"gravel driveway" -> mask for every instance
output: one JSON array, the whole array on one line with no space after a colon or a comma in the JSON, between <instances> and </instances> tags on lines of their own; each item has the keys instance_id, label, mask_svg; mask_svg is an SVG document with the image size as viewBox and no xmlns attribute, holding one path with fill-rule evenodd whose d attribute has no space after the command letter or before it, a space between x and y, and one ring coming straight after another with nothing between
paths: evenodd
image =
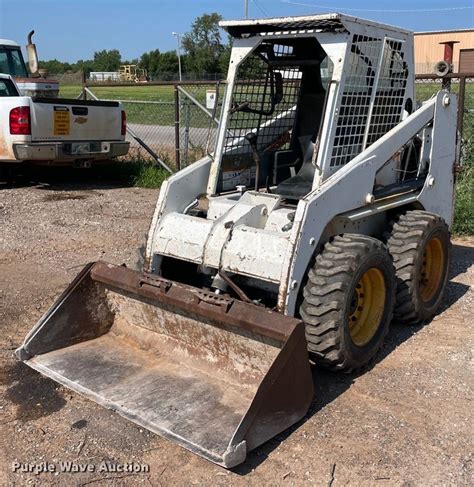
<instances>
[{"instance_id":1,"label":"gravel driveway","mask_svg":"<svg viewBox=\"0 0 474 487\"><path fill-rule=\"evenodd\" d=\"M432 322L422 326L409 327L394 324L377 362L371 370L360 376L332 374L314 368L315 399L305 420L250 454L247 463L233 471L226 471L140 428L111 412L41 376L13 358L13 352L33 325L85 263L98 259L134 265L137 258L136 249L143 244L157 196L157 191L83 181L77 184L62 182L0 189L0 485L90 485L246 484L321 485L473 485L472 418L473 379L472 341L474 239L455 240L451 279L442 311ZM93 465L96 471L77 473L47 472L38 474L13 470L14 462L56 465L67 460L83 465ZM98 472L97 466L103 462L149 464L150 472Z\"/></svg>"}]
</instances>

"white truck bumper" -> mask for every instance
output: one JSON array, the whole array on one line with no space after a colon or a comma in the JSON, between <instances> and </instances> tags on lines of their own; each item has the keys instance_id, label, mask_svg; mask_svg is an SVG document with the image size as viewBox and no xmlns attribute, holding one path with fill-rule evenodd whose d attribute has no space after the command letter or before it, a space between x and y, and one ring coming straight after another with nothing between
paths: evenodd
<instances>
[{"instance_id":1,"label":"white truck bumper","mask_svg":"<svg viewBox=\"0 0 474 487\"><path fill-rule=\"evenodd\" d=\"M41 142L21 143L13 144L13 151L17 162L28 161L41 163L56 164L72 163L83 160L105 160L116 157L122 156L127 154L129 149L129 142L121 141L115 142L53 142Z\"/></svg>"}]
</instances>

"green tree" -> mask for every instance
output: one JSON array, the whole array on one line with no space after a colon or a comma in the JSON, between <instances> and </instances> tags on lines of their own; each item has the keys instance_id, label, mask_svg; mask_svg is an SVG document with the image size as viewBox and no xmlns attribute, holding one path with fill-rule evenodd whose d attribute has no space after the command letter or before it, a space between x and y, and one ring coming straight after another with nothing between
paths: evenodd
<instances>
[{"instance_id":1,"label":"green tree","mask_svg":"<svg viewBox=\"0 0 474 487\"><path fill-rule=\"evenodd\" d=\"M228 70L232 46L230 42L229 44L223 46L222 52L221 53L218 59L218 69L216 72L221 74L222 77L226 77L227 72Z\"/></svg>"},{"instance_id":2,"label":"green tree","mask_svg":"<svg viewBox=\"0 0 474 487\"><path fill-rule=\"evenodd\" d=\"M75 71L83 71L88 75L91 71L95 71L95 64L93 60L79 60L79 61L71 66L72 70Z\"/></svg>"},{"instance_id":3,"label":"green tree","mask_svg":"<svg viewBox=\"0 0 474 487\"><path fill-rule=\"evenodd\" d=\"M191 30L183 36L182 43L183 48L187 55L187 59L186 66L187 70L200 75L207 73L221 72L219 59L220 61L224 48L222 42L221 35L218 23L223 18L217 13L205 14L197 18L192 25Z\"/></svg>"},{"instance_id":4,"label":"green tree","mask_svg":"<svg viewBox=\"0 0 474 487\"><path fill-rule=\"evenodd\" d=\"M157 75L166 73L167 74L172 73L177 75L178 71L178 59L176 51L166 51L160 55L158 64L157 65Z\"/></svg>"},{"instance_id":5,"label":"green tree","mask_svg":"<svg viewBox=\"0 0 474 487\"><path fill-rule=\"evenodd\" d=\"M42 61L39 62L39 68L43 69L47 69L50 74L62 74L72 69L71 63L63 62L57 60L56 58L52 60Z\"/></svg>"},{"instance_id":6,"label":"green tree","mask_svg":"<svg viewBox=\"0 0 474 487\"><path fill-rule=\"evenodd\" d=\"M127 59L123 60L121 60L121 64L122 64L139 65L139 60L138 58L134 58L130 60Z\"/></svg>"},{"instance_id":7,"label":"green tree","mask_svg":"<svg viewBox=\"0 0 474 487\"><path fill-rule=\"evenodd\" d=\"M140 68L146 69L150 76L157 76L159 73L159 69L161 54L159 48L151 51L144 53L140 58L139 64Z\"/></svg>"},{"instance_id":8,"label":"green tree","mask_svg":"<svg viewBox=\"0 0 474 487\"><path fill-rule=\"evenodd\" d=\"M105 50L94 52L94 71L118 71L121 63L121 55L118 49L113 49L111 50Z\"/></svg>"}]
</instances>

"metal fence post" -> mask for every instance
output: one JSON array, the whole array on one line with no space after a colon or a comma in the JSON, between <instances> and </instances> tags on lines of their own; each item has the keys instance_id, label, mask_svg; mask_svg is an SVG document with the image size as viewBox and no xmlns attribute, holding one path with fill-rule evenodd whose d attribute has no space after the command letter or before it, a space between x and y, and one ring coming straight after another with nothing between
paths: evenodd
<instances>
[{"instance_id":1,"label":"metal fence post","mask_svg":"<svg viewBox=\"0 0 474 487\"><path fill-rule=\"evenodd\" d=\"M176 83L174 86L175 116L175 154L176 166L177 170L181 170L180 151L180 116L179 95L178 86Z\"/></svg>"},{"instance_id":2,"label":"metal fence post","mask_svg":"<svg viewBox=\"0 0 474 487\"><path fill-rule=\"evenodd\" d=\"M190 122L191 124L190 116L191 118L190 103L186 98L185 103L185 127L184 154L184 165L188 165L189 146L190 140Z\"/></svg>"},{"instance_id":3,"label":"metal fence post","mask_svg":"<svg viewBox=\"0 0 474 487\"><path fill-rule=\"evenodd\" d=\"M457 121L457 128L460 134L461 139L463 134L464 112L465 97L466 77L465 75L460 75L459 80L458 106Z\"/></svg>"},{"instance_id":4,"label":"metal fence post","mask_svg":"<svg viewBox=\"0 0 474 487\"><path fill-rule=\"evenodd\" d=\"M83 100L87 100L87 93L86 89L87 85L87 76L85 70L82 70L81 74L82 82L82 92Z\"/></svg>"}]
</instances>

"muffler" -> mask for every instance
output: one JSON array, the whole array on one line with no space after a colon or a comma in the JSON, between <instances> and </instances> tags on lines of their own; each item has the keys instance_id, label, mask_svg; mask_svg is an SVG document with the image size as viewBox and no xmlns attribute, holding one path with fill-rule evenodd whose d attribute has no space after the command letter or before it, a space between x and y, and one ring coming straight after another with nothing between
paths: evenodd
<instances>
[{"instance_id":1,"label":"muffler","mask_svg":"<svg viewBox=\"0 0 474 487\"><path fill-rule=\"evenodd\" d=\"M137 424L173 441L219 465L229 468L242 463L249 452L304 417L313 398L313 387L302 321L260 307L161 278L101 262L86 266L32 330L16 353L26 364L67 387L115 411Z\"/></svg>"}]
</instances>

